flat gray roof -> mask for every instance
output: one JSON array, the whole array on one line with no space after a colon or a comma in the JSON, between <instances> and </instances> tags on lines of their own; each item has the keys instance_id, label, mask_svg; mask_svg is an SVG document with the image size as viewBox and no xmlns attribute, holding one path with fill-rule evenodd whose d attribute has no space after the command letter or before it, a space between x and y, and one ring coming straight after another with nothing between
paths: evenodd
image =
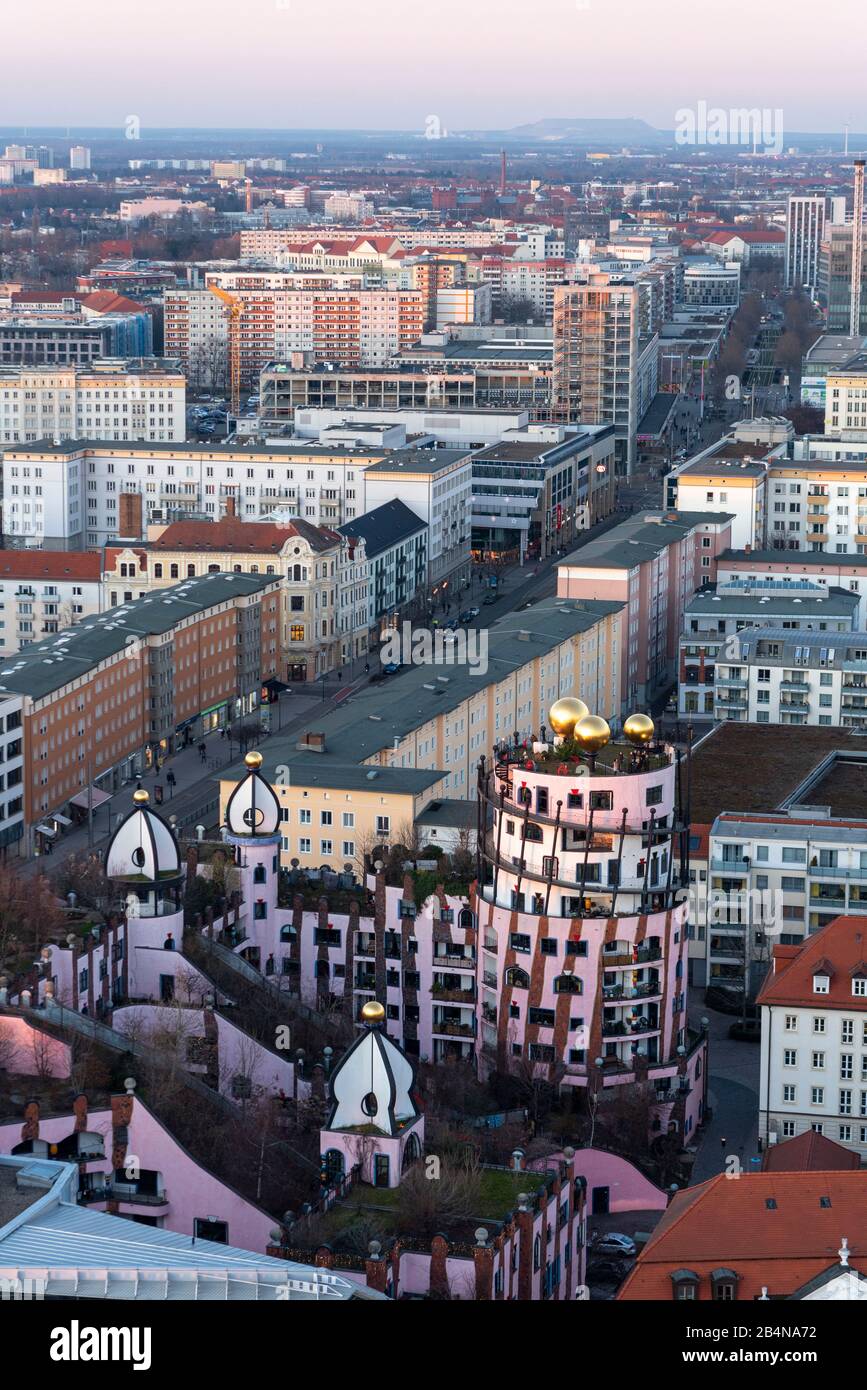
<instances>
[{"instance_id":1,"label":"flat gray roof","mask_svg":"<svg viewBox=\"0 0 867 1390\"><path fill-rule=\"evenodd\" d=\"M867 554L853 553L835 554L826 550L803 551L781 550L747 550L730 548L722 552L719 557L719 563L726 561L744 561L758 566L774 564L790 565L794 569L803 568L850 567L867 569Z\"/></svg>"},{"instance_id":2,"label":"flat gray roof","mask_svg":"<svg viewBox=\"0 0 867 1390\"><path fill-rule=\"evenodd\" d=\"M805 617L811 614L823 619L836 617L848 618L857 610L860 600L858 595L836 586L817 588L814 594L806 591L789 594L782 590L746 593L712 588L696 593L685 607L685 615L727 615L754 614L761 616Z\"/></svg>"},{"instance_id":3,"label":"flat gray roof","mask_svg":"<svg viewBox=\"0 0 867 1390\"><path fill-rule=\"evenodd\" d=\"M270 735L266 756L276 764L296 765L302 758L304 768L332 765L332 777L342 764L357 764L389 748L423 724L455 708L490 685L502 681L533 658L548 653L572 635L589 629L603 617L622 608L622 603L605 600L567 600L550 597L522 612L507 614L488 629L488 670L475 676L470 665L414 665L380 683L363 687L321 720L311 715L307 729L325 735L326 753L298 752L298 735ZM361 787L368 786L362 772Z\"/></svg>"},{"instance_id":4,"label":"flat gray roof","mask_svg":"<svg viewBox=\"0 0 867 1390\"><path fill-rule=\"evenodd\" d=\"M38 699L86 674L92 668L138 639L167 632L185 618L234 597L250 595L279 582L279 576L227 573L192 578L87 619L0 661L0 691L31 696Z\"/></svg>"},{"instance_id":5,"label":"flat gray roof","mask_svg":"<svg viewBox=\"0 0 867 1390\"><path fill-rule=\"evenodd\" d=\"M367 474L379 472L436 473L464 459L469 459L471 451L466 449L439 449L406 448L393 450L388 456L373 464L366 470Z\"/></svg>"},{"instance_id":6,"label":"flat gray roof","mask_svg":"<svg viewBox=\"0 0 867 1390\"><path fill-rule=\"evenodd\" d=\"M647 511L633 516L591 540L562 559L558 566L613 568L631 567L658 554L674 541L683 538L696 526L705 523L720 523L734 518L729 513L673 512L653 512Z\"/></svg>"}]
</instances>

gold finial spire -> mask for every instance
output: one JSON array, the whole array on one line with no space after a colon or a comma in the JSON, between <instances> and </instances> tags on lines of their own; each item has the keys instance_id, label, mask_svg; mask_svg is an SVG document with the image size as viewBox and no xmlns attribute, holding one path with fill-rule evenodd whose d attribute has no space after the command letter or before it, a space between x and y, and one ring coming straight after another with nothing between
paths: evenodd
<instances>
[{"instance_id":1,"label":"gold finial spire","mask_svg":"<svg viewBox=\"0 0 867 1390\"><path fill-rule=\"evenodd\" d=\"M562 697L553 704L548 713L548 721L555 735L571 738L578 722L589 714L589 710L585 703L576 697Z\"/></svg>"},{"instance_id":2,"label":"gold finial spire","mask_svg":"<svg viewBox=\"0 0 867 1390\"><path fill-rule=\"evenodd\" d=\"M636 745L641 745L649 743L653 740L655 729L653 720L646 713L635 713L627 718L623 727L624 734L628 741Z\"/></svg>"},{"instance_id":3,"label":"gold finial spire","mask_svg":"<svg viewBox=\"0 0 867 1390\"><path fill-rule=\"evenodd\" d=\"M574 732L574 738L584 752L594 754L607 744L611 738L609 725L601 716L587 715L577 725Z\"/></svg>"},{"instance_id":4,"label":"gold finial spire","mask_svg":"<svg viewBox=\"0 0 867 1390\"><path fill-rule=\"evenodd\" d=\"M149 801L149 794L147 790L143 788L138 788L133 794L133 802L139 806L147 804Z\"/></svg>"},{"instance_id":5,"label":"gold finial spire","mask_svg":"<svg viewBox=\"0 0 867 1390\"><path fill-rule=\"evenodd\" d=\"M385 1010L382 1004L374 1000L370 1000L362 1007L361 1016L364 1023L369 1025L376 1024L383 1022L385 1018Z\"/></svg>"},{"instance_id":6,"label":"gold finial spire","mask_svg":"<svg viewBox=\"0 0 867 1390\"><path fill-rule=\"evenodd\" d=\"M255 771L261 767L263 762L263 755L255 751L246 753L244 761L248 769Z\"/></svg>"}]
</instances>

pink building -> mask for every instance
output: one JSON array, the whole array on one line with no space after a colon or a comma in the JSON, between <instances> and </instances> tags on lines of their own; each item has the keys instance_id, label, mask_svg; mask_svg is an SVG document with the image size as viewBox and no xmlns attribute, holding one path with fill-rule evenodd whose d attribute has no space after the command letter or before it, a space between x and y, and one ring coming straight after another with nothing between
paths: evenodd
<instances>
[{"instance_id":1,"label":"pink building","mask_svg":"<svg viewBox=\"0 0 867 1390\"><path fill-rule=\"evenodd\" d=\"M323 1266L393 1299L438 1297L490 1301L571 1300L583 1296L586 1258L585 1183L574 1150L568 1149L533 1172L525 1170L518 1150L513 1169L481 1168L479 1175L479 1198L489 1215L476 1222L443 1220L444 1230L429 1238L399 1233L389 1236L389 1206L384 1199L398 1187L414 1164L424 1161L424 1121L413 1096L414 1068L410 1058L384 1033L385 1009L375 1001L363 1008L363 1031L335 1068L331 1081L332 1110L320 1137L323 1169L328 1185L318 1210L291 1223L281 1246L269 1247L268 1253ZM370 1241L367 1258L341 1248L339 1237L347 1206L355 1202L357 1184L382 1189L382 1204L369 1209L382 1223L384 1239ZM313 1247L306 1244L312 1218L330 1239ZM425 1176L435 1183L440 1173L434 1168Z\"/></svg>"},{"instance_id":2,"label":"pink building","mask_svg":"<svg viewBox=\"0 0 867 1390\"><path fill-rule=\"evenodd\" d=\"M706 1038L688 1033L686 1007L687 905L682 892L687 883L674 848L687 834L678 801L678 755L674 747L653 741L653 723L642 717L625 722L626 741L613 743L603 720L570 722L570 743L535 744L532 752L505 749L494 766L479 769L479 793L488 830L481 850L482 870L471 901L479 922L478 1052L483 1071L504 1071L529 1061L539 1075L562 1087L588 1088L597 1100L605 1090L638 1081L653 1085L658 1105L653 1128L678 1132L685 1141L703 1116ZM590 723L582 754L574 752Z\"/></svg>"},{"instance_id":3,"label":"pink building","mask_svg":"<svg viewBox=\"0 0 867 1390\"><path fill-rule=\"evenodd\" d=\"M716 557L731 544L731 517L724 514L671 512L644 512L632 517L587 543L558 565L557 596L565 598L618 600L626 605L621 618L621 692L625 710L646 704L676 679L678 643L682 629L684 608L700 586L715 574Z\"/></svg>"}]
</instances>

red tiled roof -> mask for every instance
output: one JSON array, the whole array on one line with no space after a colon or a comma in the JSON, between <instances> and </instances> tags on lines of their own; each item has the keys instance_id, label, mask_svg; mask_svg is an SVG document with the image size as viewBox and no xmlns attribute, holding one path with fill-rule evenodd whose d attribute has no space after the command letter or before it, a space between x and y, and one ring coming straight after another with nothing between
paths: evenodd
<instances>
[{"instance_id":1,"label":"red tiled roof","mask_svg":"<svg viewBox=\"0 0 867 1390\"><path fill-rule=\"evenodd\" d=\"M85 294L76 296L82 305L93 312L104 313L128 313L141 311L143 306L125 296L119 294L112 290L98 290Z\"/></svg>"},{"instance_id":2,"label":"red tiled roof","mask_svg":"<svg viewBox=\"0 0 867 1390\"><path fill-rule=\"evenodd\" d=\"M686 1268L700 1277L697 1297L707 1301L712 1295L709 1275L717 1268L731 1269L738 1275L737 1300L747 1301L760 1296L764 1286L772 1296L791 1294L839 1263L838 1252L844 1235L849 1243L851 1268L867 1272L867 1245L863 1216L867 1194L867 1171L850 1171L742 1173L736 1180L723 1174L676 1195L617 1296L621 1300L673 1300L672 1272Z\"/></svg>"},{"instance_id":3,"label":"red tiled roof","mask_svg":"<svg viewBox=\"0 0 867 1390\"><path fill-rule=\"evenodd\" d=\"M133 553L136 557L142 571L146 571L146 561L147 551L135 547L121 546L106 547L104 554L105 568L106 572L112 570L116 564L119 557L123 554Z\"/></svg>"},{"instance_id":4,"label":"red tiled roof","mask_svg":"<svg viewBox=\"0 0 867 1390\"><path fill-rule=\"evenodd\" d=\"M70 552L66 551L20 550L0 550L0 578L61 580L66 579L78 579L99 581L101 573L101 557L99 551Z\"/></svg>"},{"instance_id":5,"label":"red tiled roof","mask_svg":"<svg viewBox=\"0 0 867 1390\"><path fill-rule=\"evenodd\" d=\"M771 970L765 980L757 1000L760 1005L789 1005L806 1007L820 999L822 1008L841 1008L863 1011L867 1010L867 997L853 996L851 982L853 976L864 973L867 954L867 916L840 916L795 948L775 946ZM813 976L822 973L829 975L829 992L818 997L813 990Z\"/></svg>"},{"instance_id":6,"label":"red tiled roof","mask_svg":"<svg viewBox=\"0 0 867 1390\"><path fill-rule=\"evenodd\" d=\"M294 518L286 523L246 521L229 516L216 521L178 521L169 525L151 545L150 549L179 551L190 550L278 553L292 536L306 539L316 550L325 550L342 540L336 533L324 527L318 527L300 518Z\"/></svg>"},{"instance_id":7,"label":"red tiled roof","mask_svg":"<svg viewBox=\"0 0 867 1390\"><path fill-rule=\"evenodd\" d=\"M832 1171L858 1170L860 1166L860 1157L858 1153L813 1130L807 1130L798 1136L766 1147L763 1159L763 1170L779 1172Z\"/></svg>"}]
</instances>

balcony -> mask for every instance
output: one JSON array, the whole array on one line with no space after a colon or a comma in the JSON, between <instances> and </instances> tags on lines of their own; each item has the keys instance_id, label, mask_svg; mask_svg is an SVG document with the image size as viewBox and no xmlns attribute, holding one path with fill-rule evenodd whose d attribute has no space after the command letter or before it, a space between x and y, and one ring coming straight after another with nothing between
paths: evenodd
<instances>
[{"instance_id":1,"label":"balcony","mask_svg":"<svg viewBox=\"0 0 867 1390\"><path fill-rule=\"evenodd\" d=\"M457 1004L461 1006L473 1006L476 998L476 992L474 988L463 989L445 986L435 982L431 988L431 993L435 1002Z\"/></svg>"},{"instance_id":2,"label":"balcony","mask_svg":"<svg viewBox=\"0 0 867 1390\"><path fill-rule=\"evenodd\" d=\"M445 966L475 973L476 963L472 958L461 955L441 954L435 954L432 961L432 965L434 970Z\"/></svg>"},{"instance_id":3,"label":"balcony","mask_svg":"<svg viewBox=\"0 0 867 1390\"><path fill-rule=\"evenodd\" d=\"M434 1019L432 1026L432 1033L436 1035L473 1039L475 1035L475 1029L473 1024L459 1023L452 1021L438 1021Z\"/></svg>"},{"instance_id":4,"label":"balcony","mask_svg":"<svg viewBox=\"0 0 867 1390\"><path fill-rule=\"evenodd\" d=\"M727 873L742 877L748 876L750 868L750 860L743 858L731 859L713 858L710 867L713 872Z\"/></svg>"},{"instance_id":5,"label":"balcony","mask_svg":"<svg viewBox=\"0 0 867 1390\"><path fill-rule=\"evenodd\" d=\"M603 1021L602 1030L602 1037L623 1038L633 1038L653 1034L660 1031L659 1020L652 1017L634 1019L632 1023Z\"/></svg>"},{"instance_id":6,"label":"balcony","mask_svg":"<svg viewBox=\"0 0 867 1390\"><path fill-rule=\"evenodd\" d=\"M637 999L650 999L661 996L662 988L661 983L658 981L633 987L613 986L603 986L603 1000L606 1005L626 1004Z\"/></svg>"},{"instance_id":7,"label":"balcony","mask_svg":"<svg viewBox=\"0 0 867 1390\"><path fill-rule=\"evenodd\" d=\"M641 947L628 954L610 955L603 953L602 964L604 969L617 968L633 968L637 965L647 962L662 960L662 953L660 948L645 948Z\"/></svg>"}]
</instances>

